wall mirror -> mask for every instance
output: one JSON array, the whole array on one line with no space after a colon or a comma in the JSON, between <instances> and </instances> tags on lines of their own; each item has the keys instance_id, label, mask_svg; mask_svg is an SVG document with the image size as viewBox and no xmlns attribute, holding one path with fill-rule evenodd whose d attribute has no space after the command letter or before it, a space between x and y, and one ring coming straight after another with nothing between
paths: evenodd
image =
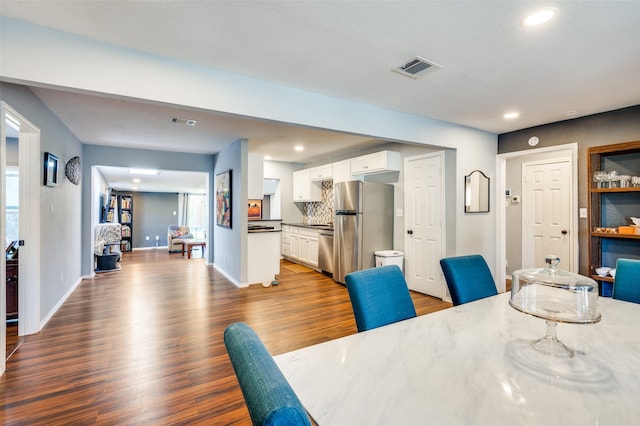
<instances>
[{"instance_id":1,"label":"wall mirror","mask_svg":"<svg viewBox=\"0 0 640 426\"><path fill-rule=\"evenodd\" d=\"M465 213L484 213L489 212L489 186L490 180L481 170L476 170L465 176Z\"/></svg>"}]
</instances>

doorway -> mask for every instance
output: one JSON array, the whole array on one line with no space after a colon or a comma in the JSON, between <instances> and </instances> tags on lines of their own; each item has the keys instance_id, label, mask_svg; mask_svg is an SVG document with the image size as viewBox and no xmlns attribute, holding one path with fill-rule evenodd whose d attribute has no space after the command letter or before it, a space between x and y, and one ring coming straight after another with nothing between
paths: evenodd
<instances>
[{"instance_id":1,"label":"doorway","mask_svg":"<svg viewBox=\"0 0 640 426\"><path fill-rule=\"evenodd\" d=\"M404 202L406 232L405 239L405 275L409 289L443 299L446 295L446 289L443 282L439 262L445 252L444 224L445 216L444 211L445 207L443 186L444 166L444 152L438 152L405 158L404 173L405 203Z\"/></svg>"},{"instance_id":2,"label":"doorway","mask_svg":"<svg viewBox=\"0 0 640 426\"><path fill-rule=\"evenodd\" d=\"M497 205L497 232L496 281L500 291L504 291L504 284L513 272L524 267L523 260L524 230L523 226L525 214L523 208L531 209L532 204L523 200L524 195L522 185L523 164L529 162L551 163L565 160L569 161L568 205L569 229L566 239L569 246L569 256L563 263L563 269L575 272L578 266L578 262L577 171L577 159L578 147L576 143L568 144L503 154L498 155L496 168L498 175L496 191L500 196L496 197Z\"/></svg>"},{"instance_id":3,"label":"doorway","mask_svg":"<svg viewBox=\"0 0 640 426\"><path fill-rule=\"evenodd\" d=\"M40 245L40 168L42 164L40 157L40 130L4 102L0 102L0 152L2 159L0 163L0 185L4 193L6 188L7 154L7 136L12 135L17 141L17 169L19 178L18 213L18 238L20 242L17 266L18 286L18 310L16 316L18 337L38 332L40 328L40 259L39 255ZM7 348L7 334L6 256L2 256L0 263L0 317L2 326L0 332L0 347ZM0 240L6 241L6 214L0 217ZM0 365L0 373L4 373L6 357L2 357ZM6 212L6 198L1 196L0 207Z\"/></svg>"}]
</instances>

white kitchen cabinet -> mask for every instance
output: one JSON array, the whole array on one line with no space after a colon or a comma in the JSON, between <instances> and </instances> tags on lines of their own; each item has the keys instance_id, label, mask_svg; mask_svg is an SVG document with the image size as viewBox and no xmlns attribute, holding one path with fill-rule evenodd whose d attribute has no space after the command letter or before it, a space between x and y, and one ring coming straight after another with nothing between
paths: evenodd
<instances>
[{"instance_id":1,"label":"white kitchen cabinet","mask_svg":"<svg viewBox=\"0 0 640 426\"><path fill-rule=\"evenodd\" d=\"M284 257L290 257L290 227L287 225L282 225L281 230L281 255Z\"/></svg>"},{"instance_id":2,"label":"white kitchen cabinet","mask_svg":"<svg viewBox=\"0 0 640 426\"><path fill-rule=\"evenodd\" d=\"M325 165L319 166L309 169L310 175L310 181L318 181L331 180L333 177L333 164L327 164Z\"/></svg>"},{"instance_id":3,"label":"white kitchen cabinet","mask_svg":"<svg viewBox=\"0 0 640 426\"><path fill-rule=\"evenodd\" d=\"M319 231L313 229L303 228L299 228L298 241L298 259L302 262L315 267L318 267L318 243Z\"/></svg>"},{"instance_id":4,"label":"white kitchen cabinet","mask_svg":"<svg viewBox=\"0 0 640 426\"><path fill-rule=\"evenodd\" d=\"M293 259L299 259L299 238L298 234L294 233L290 233L290 237L289 242L290 242L289 247L290 252L289 257Z\"/></svg>"},{"instance_id":5,"label":"white kitchen cabinet","mask_svg":"<svg viewBox=\"0 0 640 426\"><path fill-rule=\"evenodd\" d=\"M293 172L293 201L298 202L321 201L321 184L312 182L310 178L310 169L305 169Z\"/></svg>"},{"instance_id":6,"label":"white kitchen cabinet","mask_svg":"<svg viewBox=\"0 0 640 426\"><path fill-rule=\"evenodd\" d=\"M333 163L333 183L344 182L348 181L353 180L351 172L351 159L345 160Z\"/></svg>"},{"instance_id":7,"label":"white kitchen cabinet","mask_svg":"<svg viewBox=\"0 0 640 426\"><path fill-rule=\"evenodd\" d=\"M262 155L252 154L248 154L248 170L247 177L248 199L263 199L264 171L264 161Z\"/></svg>"},{"instance_id":8,"label":"white kitchen cabinet","mask_svg":"<svg viewBox=\"0 0 640 426\"><path fill-rule=\"evenodd\" d=\"M387 172L400 171L401 169L402 158L400 153L392 151L380 151L380 152L369 154L351 159L351 175L361 175L374 174Z\"/></svg>"}]
</instances>

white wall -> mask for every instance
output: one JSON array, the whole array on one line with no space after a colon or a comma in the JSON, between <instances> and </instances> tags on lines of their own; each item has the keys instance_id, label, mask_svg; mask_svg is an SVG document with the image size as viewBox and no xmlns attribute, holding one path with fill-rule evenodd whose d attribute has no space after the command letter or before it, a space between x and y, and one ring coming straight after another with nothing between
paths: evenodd
<instances>
[{"instance_id":1,"label":"white wall","mask_svg":"<svg viewBox=\"0 0 640 426\"><path fill-rule=\"evenodd\" d=\"M456 149L456 168L458 175L454 194L446 194L456 199L455 216L457 226L455 240L458 253L482 253L493 266L495 258L495 211L485 215L465 215L462 208L463 176L476 169L482 169L492 180L492 206L495 206L495 165L497 135L424 117L342 100L200 66L176 61L168 58L146 54L9 19L2 18L0 30L3 59L0 70L3 78L14 81L136 98L248 116L370 136L378 139L409 142Z\"/></svg>"}]
</instances>

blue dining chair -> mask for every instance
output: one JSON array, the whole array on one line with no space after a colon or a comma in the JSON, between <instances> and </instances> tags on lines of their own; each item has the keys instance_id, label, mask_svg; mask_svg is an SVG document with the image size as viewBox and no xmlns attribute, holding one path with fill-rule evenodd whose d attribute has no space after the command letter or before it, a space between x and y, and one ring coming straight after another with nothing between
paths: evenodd
<instances>
[{"instance_id":1,"label":"blue dining chair","mask_svg":"<svg viewBox=\"0 0 640 426\"><path fill-rule=\"evenodd\" d=\"M384 265L384 266L353 272L346 275L345 282L352 305L358 332L365 331L410 318L416 317L416 311L404 277L398 265Z\"/></svg>"},{"instance_id":2,"label":"blue dining chair","mask_svg":"<svg viewBox=\"0 0 640 426\"><path fill-rule=\"evenodd\" d=\"M619 258L616 263L616 267L612 297L615 299L627 301L636 303L640 303L640 260Z\"/></svg>"},{"instance_id":3,"label":"blue dining chair","mask_svg":"<svg viewBox=\"0 0 640 426\"><path fill-rule=\"evenodd\" d=\"M302 404L259 337L247 324L240 322L229 325L224 332L224 342L245 400L253 425L311 425L308 415Z\"/></svg>"},{"instance_id":4,"label":"blue dining chair","mask_svg":"<svg viewBox=\"0 0 640 426\"><path fill-rule=\"evenodd\" d=\"M440 260L440 263L452 300L454 306L459 305L498 294L494 280L484 258L480 255L468 255L463 256L444 258Z\"/></svg>"}]
</instances>

